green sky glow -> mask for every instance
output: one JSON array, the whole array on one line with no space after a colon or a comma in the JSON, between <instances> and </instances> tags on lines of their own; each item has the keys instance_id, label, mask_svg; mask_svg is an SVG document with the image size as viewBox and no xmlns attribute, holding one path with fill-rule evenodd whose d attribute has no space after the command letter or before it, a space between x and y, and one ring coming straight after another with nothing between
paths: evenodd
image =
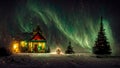
<instances>
[{"instance_id":1,"label":"green sky glow","mask_svg":"<svg viewBox=\"0 0 120 68\"><path fill-rule=\"evenodd\" d=\"M17 11L17 18L16 16L18 23L18 24L22 32L31 32L33 28L34 27L35 27L37 23L39 23L39 21L37 22L34 22L33 19L36 18L37 18L37 20L41 20L47 27L49 29L54 25L57 30L61 32L61 34L62 34L68 39L74 43L79 45L75 45L83 48L84 48L88 51L91 51L92 47L93 46L98 34L99 29L100 25L100 18L99 16L97 20L96 18L96 22L95 20L92 16L88 15L86 15L90 13L81 12L85 10L80 10L76 12L70 13L66 13L62 10L54 7L53 5L47 4L46 6L36 2L30 1L27 4L27 6L19 11ZM114 43L114 39L112 33L111 28L109 24L109 21L105 19L104 20L103 22L107 38L113 48ZM50 34L49 36L54 36L54 34ZM47 41L52 41L50 42L54 43L54 41L49 40ZM61 43L59 44L63 44L65 43ZM44 32L47 33L47 31ZM49 38L48 36L47 38Z\"/></svg>"}]
</instances>

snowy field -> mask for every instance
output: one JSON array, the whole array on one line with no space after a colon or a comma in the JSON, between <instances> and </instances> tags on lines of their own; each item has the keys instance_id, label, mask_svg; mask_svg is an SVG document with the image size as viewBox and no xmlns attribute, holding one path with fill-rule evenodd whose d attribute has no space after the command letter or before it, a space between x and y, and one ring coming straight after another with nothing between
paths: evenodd
<instances>
[{"instance_id":1,"label":"snowy field","mask_svg":"<svg viewBox=\"0 0 120 68\"><path fill-rule=\"evenodd\" d=\"M101 58L97 58L94 56L88 53L81 53L70 55L60 54L62 55L52 54L48 54L32 53L21 53L7 57L1 57L0 60L0 68L120 68L120 57L111 57Z\"/></svg>"}]
</instances>

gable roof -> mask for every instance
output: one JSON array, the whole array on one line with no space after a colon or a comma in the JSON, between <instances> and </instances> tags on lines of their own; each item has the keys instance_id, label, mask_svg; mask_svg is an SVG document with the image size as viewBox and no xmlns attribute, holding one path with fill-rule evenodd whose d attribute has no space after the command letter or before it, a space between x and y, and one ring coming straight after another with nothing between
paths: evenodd
<instances>
[{"instance_id":1,"label":"gable roof","mask_svg":"<svg viewBox=\"0 0 120 68\"><path fill-rule=\"evenodd\" d=\"M47 41L46 40L38 31L32 38L31 40L35 40L39 41L43 40Z\"/></svg>"}]
</instances>

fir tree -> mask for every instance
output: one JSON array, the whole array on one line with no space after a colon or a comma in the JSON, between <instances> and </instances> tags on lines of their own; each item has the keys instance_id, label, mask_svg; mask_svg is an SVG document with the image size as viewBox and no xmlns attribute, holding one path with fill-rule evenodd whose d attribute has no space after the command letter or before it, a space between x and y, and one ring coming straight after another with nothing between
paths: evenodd
<instances>
[{"instance_id":1,"label":"fir tree","mask_svg":"<svg viewBox=\"0 0 120 68\"><path fill-rule=\"evenodd\" d=\"M74 53L73 48L71 45L71 43L70 41L66 51L64 52L67 54L73 54Z\"/></svg>"},{"instance_id":2,"label":"fir tree","mask_svg":"<svg viewBox=\"0 0 120 68\"><path fill-rule=\"evenodd\" d=\"M49 46L48 45L46 52L46 53L50 53L50 51L51 51Z\"/></svg>"},{"instance_id":3,"label":"fir tree","mask_svg":"<svg viewBox=\"0 0 120 68\"><path fill-rule=\"evenodd\" d=\"M98 37L96 41L95 40L95 44L93 48L93 53L96 54L104 55L105 54L111 54L111 51L109 42L108 42L106 37L105 34L105 30L103 26L102 19L102 17L101 17L100 30L98 33Z\"/></svg>"}]
</instances>

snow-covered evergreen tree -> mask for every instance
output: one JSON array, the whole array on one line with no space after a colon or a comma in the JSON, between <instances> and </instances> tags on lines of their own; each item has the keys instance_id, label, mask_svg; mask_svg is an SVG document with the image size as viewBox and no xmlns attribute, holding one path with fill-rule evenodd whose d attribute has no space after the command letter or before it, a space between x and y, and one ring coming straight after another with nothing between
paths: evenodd
<instances>
[{"instance_id":1,"label":"snow-covered evergreen tree","mask_svg":"<svg viewBox=\"0 0 120 68\"><path fill-rule=\"evenodd\" d=\"M93 53L96 54L101 54L102 55L107 54L111 54L111 50L109 42L108 43L107 39L105 35L105 31L102 21L102 17L101 17L100 30L98 34L98 38L97 39L95 42L95 44L93 48Z\"/></svg>"},{"instance_id":2,"label":"snow-covered evergreen tree","mask_svg":"<svg viewBox=\"0 0 120 68\"><path fill-rule=\"evenodd\" d=\"M66 51L64 52L67 54L73 54L74 53L73 48L71 45L71 43L70 41Z\"/></svg>"}]
</instances>

